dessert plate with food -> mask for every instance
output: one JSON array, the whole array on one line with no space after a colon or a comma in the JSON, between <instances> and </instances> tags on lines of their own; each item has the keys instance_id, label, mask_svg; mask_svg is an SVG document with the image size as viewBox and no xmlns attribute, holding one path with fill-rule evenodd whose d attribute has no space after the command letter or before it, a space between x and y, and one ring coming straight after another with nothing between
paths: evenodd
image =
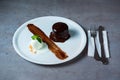
<instances>
[{"instance_id":1,"label":"dessert plate with food","mask_svg":"<svg viewBox=\"0 0 120 80\"><path fill-rule=\"evenodd\" d=\"M43 17L39 17L28 21L23 24L18 28L14 34L13 39L13 45L15 50L20 56L29 61L34 63L46 65L51 65L63 63L69 61L78 56L82 52L85 47L87 39L86 36L85 32L81 26L75 22L69 19L61 17L53 16L45 16Z\"/></svg>"}]
</instances>

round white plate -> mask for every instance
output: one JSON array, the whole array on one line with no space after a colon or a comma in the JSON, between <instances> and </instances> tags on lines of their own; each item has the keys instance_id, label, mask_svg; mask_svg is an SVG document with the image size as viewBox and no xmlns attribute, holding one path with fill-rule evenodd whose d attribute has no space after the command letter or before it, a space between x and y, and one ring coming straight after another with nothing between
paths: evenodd
<instances>
[{"instance_id":1,"label":"round white plate","mask_svg":"<svg viewBox=\"0 0 120 80\"><path fill-rule=\"evenodd\" d=\"M86 43L86 35L84 31L81 26L76 23L73 21L72 20L61 17L53 16L44 16L46 17L41 17L33 19L24 23L24 24L20 26L14 34L13 39L13 45L16 51L20 56L29 61L34 63L47 65L51 65L63 63L72 59L79 55L85 47ZM31 41L31 37L33 34L28 30L27 25L28 24L33 24L37 26L38 27L43 30L46 35L49 36L51 31L52 31L52 25L57 22L63 22L67 24L69 28L69 31L71 36L68 40L63 43L57 42L55 42L62 50L66 52L69 57L67 59L63 60L58 59L47 47L47 46L43 48L40 52L36 54L32 54L29 50L29 42Z\"/></svg>"}]
</instances>

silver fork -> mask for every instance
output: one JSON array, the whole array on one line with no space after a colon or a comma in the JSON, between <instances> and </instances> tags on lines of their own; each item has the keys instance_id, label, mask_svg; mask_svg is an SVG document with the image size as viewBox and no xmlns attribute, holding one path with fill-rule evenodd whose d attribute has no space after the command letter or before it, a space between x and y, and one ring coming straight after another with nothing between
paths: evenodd
<instances>
[{"instance_id":1,"label":"silver fork","mask_svg":"<svg viewBox=\"0 0 120 80\"><path fill-rule=\"evenodd\" d=\"M96 59L98 61L102 60L101 59L99 55L97 50L96 45L95 39L97 34L95 30L93 31L94 30L91 31L90 29L91 36L93 37L94 41L95 51L94 55L94 59Z\"/></svg>"}]
</instances>

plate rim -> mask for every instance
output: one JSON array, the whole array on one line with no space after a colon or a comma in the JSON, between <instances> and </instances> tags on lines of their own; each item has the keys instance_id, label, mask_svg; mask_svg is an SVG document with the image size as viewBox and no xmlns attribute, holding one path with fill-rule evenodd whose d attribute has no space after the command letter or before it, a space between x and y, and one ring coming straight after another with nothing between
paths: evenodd
<instances>
[{"instance_id":1,"label":"plate rim","mask_svg":"<svg viewBox=\"0 0 120 80\"><path fill-rule=\"evenodd\" d=\"M80 54L84 49L86 45L87 41L87 37L85 31L81 25L74 21L68 18L57 16L41 16L43 17L39 17L31 19L25 22L21 25L18 27L13 36L12 42L13 44L13 46L18 55L22 57L24 59L28 61L36 64L47 65L53 65L65 63L72 60L78 56L79 54L80 56ZM85 36L83 37L85 37L84 46L83 48L82 46L82 49L80 53L79 53L75 56L74 57L67 60L61 61L63 62L51 63L53 64L49 63L51 64L47 63L48 64L44 63L46 64L40 63L38 60L37 62L29 59L21 54L17 48L16 44L15 43L16 35L18 34L19 30L20 30L25 27L23 26L29 22L33 21L40 18L47 18L45 17L54 18L60 18L65 19L69 21L71 21L78 25L79 26L80 26L83 31Z\"/></svg>"}]
</instances>

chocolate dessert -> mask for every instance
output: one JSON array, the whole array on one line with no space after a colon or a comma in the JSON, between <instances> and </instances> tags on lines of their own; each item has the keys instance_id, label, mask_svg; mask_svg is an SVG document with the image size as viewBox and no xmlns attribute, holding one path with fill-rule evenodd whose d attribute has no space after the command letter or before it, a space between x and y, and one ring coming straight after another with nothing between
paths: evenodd
<instances>
[{"instance_id":1,"label":"chocolate dessert","mask_svg":"<svg viewBox=\"0 0 120 80\"><path fill-rule=\"evenodd\" d=\"M35 35L38 35L42 40L44 42L48 45L48 49L53 52L56 56L57 57L62 60L66 59L68 56L66 53L53 42L42 30L33 24L28 24L27 26L30 31Z\"/></svg>"},{"instance_id":2,"label":"chocolate dessert","mask_svg":"<svg viewBox=\"0 0 120 80\"><path fill-rule=\"evenodd\" d=\"M55 23L52 27L52 32L50 34L50 39L51 39L56 42L65 42L70 36L68 29L68 28L67 24L66 24L62 22L59 22Z\"/></svg>"}]
</instances>

